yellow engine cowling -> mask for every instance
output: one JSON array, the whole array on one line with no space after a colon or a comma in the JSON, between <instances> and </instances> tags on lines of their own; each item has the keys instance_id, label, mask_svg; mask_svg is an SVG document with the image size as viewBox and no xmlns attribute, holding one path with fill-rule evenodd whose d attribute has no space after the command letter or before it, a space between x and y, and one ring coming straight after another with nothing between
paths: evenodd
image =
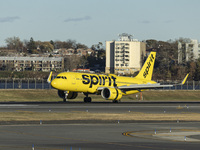
<instances>
[{"instance_id":1,"label":"yellow engine cowling","mask_svg":"<svg viewBox=\"0 0 200 150\"><path fill-rule=\"evenodd\" d=\"M104 88L101 93L102 97L107 100L118 100L122 98L122 94L121 90L114 88Z\"/></svg>"}]
</instances>

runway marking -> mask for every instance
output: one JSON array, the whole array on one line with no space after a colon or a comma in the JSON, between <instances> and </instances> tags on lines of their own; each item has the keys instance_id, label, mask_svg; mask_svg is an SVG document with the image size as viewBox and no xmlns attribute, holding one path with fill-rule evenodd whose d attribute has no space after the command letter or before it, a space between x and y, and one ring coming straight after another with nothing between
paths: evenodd
<instances>
[{"instance_id":1,"label":"runway marking","mask_svg":"<svg viewBox=\"0 0 200 150\"><path fill-rule=\"evenodd\" d=\"M181 107L180 104L177 108L176 106L176 109L184 109L184 107Z\"/></svg>"},{"instance_id":2,"label":"runway marking","mask_svg":"<svg viewBox=\"0 0 200 150\"><path fill-rule=\"evenodd\" d=\"M157 130L157 132L156 134L149 130L141 131L129 131L122 133L123 136L132 137L146 138L150 138L154 139L154 138L162 140L168 140L177 142L200 142L200 139L190 138L190 136L195 135L200 135L200 130L184 129L176 129L172 132L169 132L169 131L165 129L166 130L162 129L164 130ZM188 140L185 140L185 136L186 138Z\"/></svg>"}]
</instances>

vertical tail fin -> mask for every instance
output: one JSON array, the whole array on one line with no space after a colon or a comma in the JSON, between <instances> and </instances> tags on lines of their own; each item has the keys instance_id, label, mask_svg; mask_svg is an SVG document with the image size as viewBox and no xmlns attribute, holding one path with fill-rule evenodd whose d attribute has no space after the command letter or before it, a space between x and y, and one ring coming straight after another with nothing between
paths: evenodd
<instances>
[{"instance_id":1,"label":"vertical tail fin","mask_svg":"<svg viewBox=\"0 0 200 150\"><path fill-rule=\"evenodd\" d=\"M148 80L151 80L152 78L153 70L155 61L156 53L157 52L151 52L148 57L139 73L136 77L137 78Z\"/></svg>"}]
</instances>

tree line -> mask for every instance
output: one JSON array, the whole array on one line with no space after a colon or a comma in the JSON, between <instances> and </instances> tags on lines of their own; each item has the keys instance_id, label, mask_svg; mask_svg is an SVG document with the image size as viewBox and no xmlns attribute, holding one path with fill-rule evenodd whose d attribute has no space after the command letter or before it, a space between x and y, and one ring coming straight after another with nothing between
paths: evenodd
<instances>
[{"instance_id":1,"label":"tree line","mask_svg":"<svg viewBox=\"0 0 200 150\"><path fill-rule=\"evenodd\" d=\"M42 42L43 41L35 41L32 36L30 39L31 40L27 40L21 41L19 37L10 37L6 39L5 38L6 45L7 43L6 49L15 50L17 50L17 52L22 52L26 53L35 54L42 53L51 52L55 49L65 48L66 49L72 48L73 49L79 49L79 48L83 49L87 49L89 48L85 45L80 43L78 43L74 40L68 39L70 40L64 41L52 41L54 40Z\"/></svg>"},{"instance_id":2,"label":"tree line","mask_svg":"<svg viewBox=\"0 0 200 150\"><path fill-rule=\"evenodd\" d=\"M38 54L49 53L49 57L52 57L52 51L55 49L72 49L74 50L74 54L76 54L78 49L81 49L87 51L89 48L84 44L79 43L74 40L69 39L65 41L52 41L54 40L42 42L43 41L36 41L31 37L29 41L27 40L21 41L19 37L12 37L5 39L5 41L7 45L4 49L2 46L0 49L15 50L19 53L23 53L26 56L30 54ZM96 44L93 44L90 48L95 52L90 55L86 55L84 56L74 55L64 56L64 70L60 70L63 71L72 71L73 69L82 68L91 68L95 69L96 65L100 67L96 69L101 69L102 73L104 71L105 67L105 48L103 47L103 43L100 42ZM9 66L5 66L5 68L0 68L0 70L5 70L10 71L13 69L12 67L8 65ZM5 53L0 53L1 56L7 55L7 53L3 52Z\"/></svg>"},{"instance_id":3,"label":"tree line","mask_svg":"<svg viewBox=\"0 0 200 150\"><path fill-rule=\"evenodd\" d=\"M179 80L183 79L186 74L190 72L189 79L190 80L200 81L200 59L194 60L192 54L188 62L184 61L180 64L178 62L178 43L187 43L191 40L187 38L178 38L180 39L164 41L159 41L152 39L146 40L146 51L156 51L157 53L156 59L153 76L153 80ZM6 38L7 45L6 49L13 49L19 52L23 52L27 54L35 54L42 53L51 52L55 49L65 48L66 49L72 48L73 49L88 49L88 46L77 42L75 40L59 41L45 41L47 42L36 41L32 38L29 40L24 40L23 42L17 37ZM69 70L70 71L76 68L95 68L98 64L101 68L105 68L105 48L103 47L103 43L99 42L98 44L93 44L90 48L96 52L91 55L81 56L74 55L65 57L65 71Z\"/></svg>"},{"instance_id":4,"label":"tree line","mask_svg":"<svg viewBox=\"0 0 200 150\"><path fill-rule=\"evenodd\" d=\"M192 80L199 81L200 79L200 59L193 59L192 54L189 57L189 61L183 61L182 63L178 63L178 43L183 43L181 44L189 43L191 39L185 38L178 38L180 39L164 41L150 40L146 40L146 49L150 51L156 51L157 53L154 70L153 77L154 80L182 80L187 73L191 74L188 76L188 80Z\"/></svg>"}]
</instances>

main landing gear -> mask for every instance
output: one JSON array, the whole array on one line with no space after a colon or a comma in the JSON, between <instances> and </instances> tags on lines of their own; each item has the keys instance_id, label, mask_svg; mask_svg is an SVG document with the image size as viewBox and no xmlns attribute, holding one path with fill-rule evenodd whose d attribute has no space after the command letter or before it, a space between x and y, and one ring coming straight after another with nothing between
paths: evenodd
<instances>
[{"instance_id":1,"label":"main landing gear","mask_svg":"<svg viewBox=\"0 0 200 150\"><path fill-rule=\"evenodd\" d=\"M84 94L86 97L84 99L85 104L86 103L90 103L92 101L91 97L88 97L88 93L84 93Z\"/></svg>"},{"instance_id":2,"label":"main landing gear","mask_svg":"<svg viewBox=\"0 0 200 150\"><path fill-rule=\"evenodd\" d=\"M116 100L113 100L113 103L118 103L120 101Z\"/></svg>"}]
</instances>

